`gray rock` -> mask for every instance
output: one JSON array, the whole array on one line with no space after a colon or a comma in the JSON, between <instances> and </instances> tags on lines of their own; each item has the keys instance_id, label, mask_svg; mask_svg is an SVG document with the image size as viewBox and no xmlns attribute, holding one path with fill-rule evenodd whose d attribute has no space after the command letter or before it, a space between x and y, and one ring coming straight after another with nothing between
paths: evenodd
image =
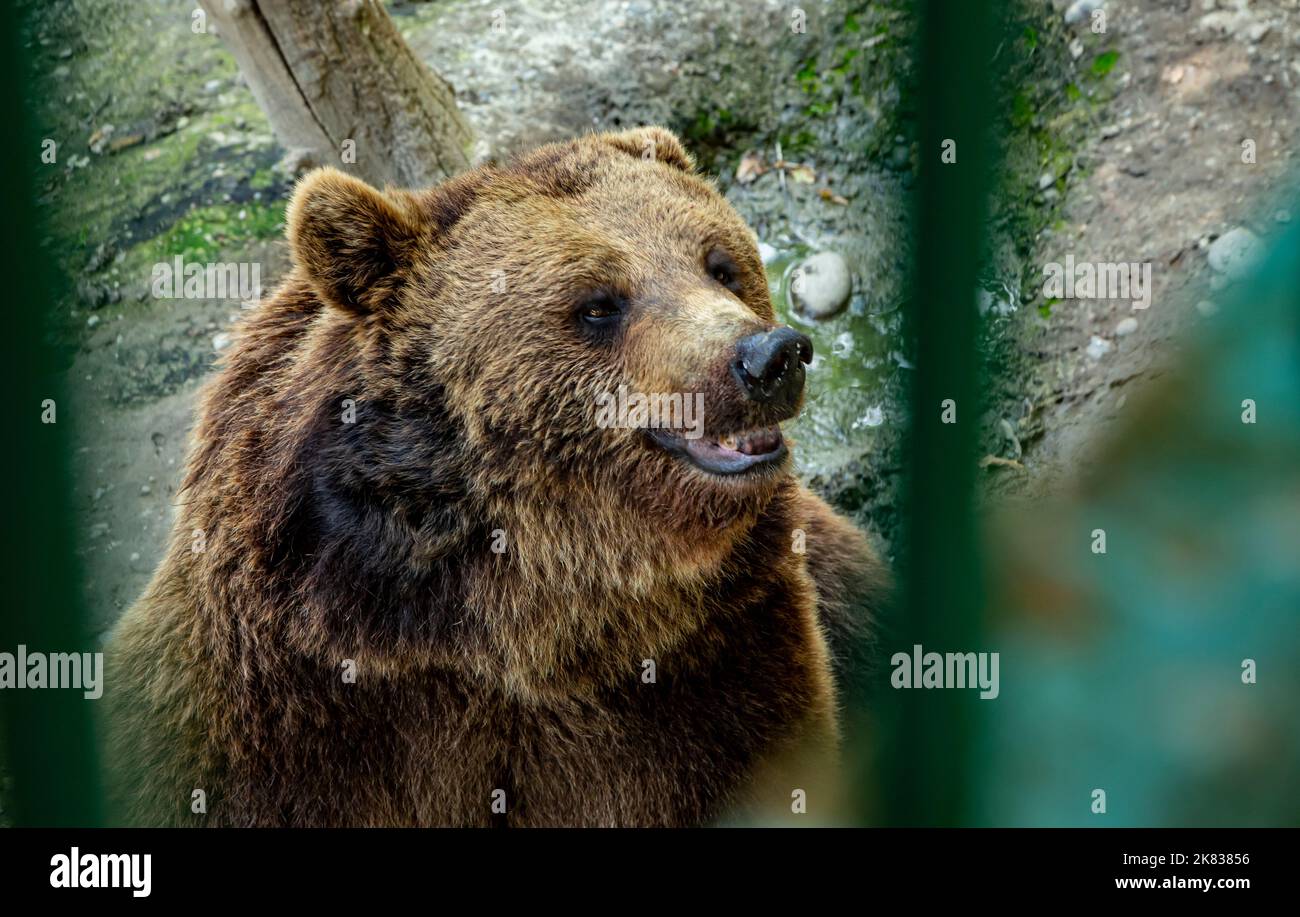
<instances>
[{"instance_id":1,"label":"gray rock","mask_svg":"<svg viewBox=\"0 0 1300 917\"><path fill-rule=\"evenodd\" d=\"M82 304L87 308L93 310L99 309L110 302L109 289L103 285L84 280L78 283L77 292Z\"/></svg>"},{"instance_id":2,"label":"gray rock","mask_svg":"<svg viewBox=\"0 0 1300 917\"><path fill-rule=\"evenodd\" d=\"M1113 349L1113 345L1110 341L1093 334L1086 349L1087 356L1095 361L1100 360Z\"/></svg>"},{"instance_id":3,"label":"gray rock","mask_svg":"<svg viewBox=\"0 0 1300 917\"><path fill-rule=\"evenodd\" d=\"M1104 0L1075 0L1066 10L1064 14L1064 21L1068 24L1075 24L1082 21L1104 5Z\"/></svg>"},{"instance_id":4,"label":"gray rock","mask_svg":"<svg viewBox=\"0 0 1300 917\"><path fill-rule=\"evenodd\" d=\"M836 252L827 251L812 255L796 268L791 280L790 291L793 307L803 314L816 319L826 319L840 312L848 303L852 288L852 277L845 259Z\"/></svg>"},{"instance_id":5,"label":"gray rock","mask_svg":"<svg viewBox=\"0 0 1300 917\"><path fill-rule=\"evenodd\" d=\"M1262 256L1262 246L1256 236L1250 231L1242 227L1236 227L1222 235L1210 245L1207 255L1210 267L1217 273L1223 274L1232 280L1237 280L1249 273Z\"/></svg>"},{"instance_id":6,"label":"gray rock","mask_svg":"<svg viewBox=\"0 0 1300 917\"><path fill-rule=\"evenodd\" d=\"M1254 22L1247 26L1245 31L1248 40L1252 43L1258 43L1267 35L1271 28L1270 23Z\"/></svg>"},{"instance_id":7,"label":"gray rock","mask_svg":"<svg viewBox=\"0 0 1300 917\"><path fill-rule=\"evenodd\" d=\"M91 273L97 272L104 268L115 256L117 252L116 248L113 243L105 241L99 244L86 265L86 272Z\"/></svg>"}]
</instances>

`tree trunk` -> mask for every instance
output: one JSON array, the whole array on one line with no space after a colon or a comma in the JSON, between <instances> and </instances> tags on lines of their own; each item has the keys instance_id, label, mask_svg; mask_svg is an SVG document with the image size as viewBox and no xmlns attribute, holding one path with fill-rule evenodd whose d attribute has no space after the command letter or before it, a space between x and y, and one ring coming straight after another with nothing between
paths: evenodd
<instances>
[{"instance_id":1,"label":"tree trunk","mask_svg":"<svg viewBox=\"0 0 1300 917\"><path fill-rule=\"evenodd\" d=\"M335 166L382 187L384 183L413 188L437 183L467 168L471 131L455 104L453 88L415 57L379 0L199 0L235 58L282 146L292 155Z\"/></svg>"}]
</instances>

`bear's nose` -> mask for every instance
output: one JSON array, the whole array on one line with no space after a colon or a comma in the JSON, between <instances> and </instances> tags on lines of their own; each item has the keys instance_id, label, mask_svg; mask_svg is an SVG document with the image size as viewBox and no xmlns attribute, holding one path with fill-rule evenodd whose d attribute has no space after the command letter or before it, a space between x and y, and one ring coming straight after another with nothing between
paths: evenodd
<instances>
[{"instance_id":1,"label":"bear's nose","mask_svg":"<svg viewBox=\"0 0 1300 917\"><path fill-rule=\"evenodd\" d=\"M732 364L732 370L746 396L751 400L762 403L782 403L792 407L802 391L804 380L803 364L811 363L813 350L811 341L807 336L788 327L780 327L744 337L736 344L736 356Z\"/></svg>"}]
</instances>

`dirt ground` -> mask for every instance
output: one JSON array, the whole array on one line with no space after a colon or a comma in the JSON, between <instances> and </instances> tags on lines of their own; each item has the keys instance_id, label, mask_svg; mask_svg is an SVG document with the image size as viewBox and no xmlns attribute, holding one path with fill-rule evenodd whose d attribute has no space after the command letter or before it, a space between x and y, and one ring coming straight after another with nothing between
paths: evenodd
<instances>
[{"instance_id":1,"label":"dirt ground","mask_svg":"<svg viewBox=\"0 0 1300 917\"><path fill-rule=\"evenodd\" d=\"M1036 315L1021 329L1020 342L1029 372L1024 386L1033 402L1019 423L1024 472L996 468L994 491L1039 495L1068 487L1095 444L1121 415L1131 395L1177 357L1180 336L1213 313L1231 277L1211 269L1209 253L1216 239L1242 226L1264 241L1291 218L1300 92L1300 6L1295 0L1199 0L1120 2L1105 3L1108 31L1119 54L1117 95L1090 119L1087 140L1077 149L1058 220L1037 239L1035 263L1061 262L1071 253L1077 262L1151 262L1154 293L1149 308L1136 311L1126 299L1073 299L1054 304L1047 319ZM1074 27L1082 35L1089 27L1085 21ZM1242 161L1252 145L1254 162Z\"/></svg>"},{"instance_id":2,"label":"dirt ground","mask_svg":"<svg viewBox=\"0 0 1300 917\"><path fill-rule=\"evenodd\" d=\"M800 423L804 476L888 541L898 476L898 394L909 366L897 319L906 254L904 217L915 157L900 116L907 22L900 3L834 2L818 7L805 37L791 36L784 5L703 0L671 9L645 1L393 3L393 16L419 55L458 87L458 99L479 134L478 159L501 157L542 141L645 122L667 123L682 134L762 240L779 303L790 264L805 252L831 249L845 255L856 273L851 307L834 321L811 329L819 351L810 416ZM987 417L989 452L1010 462L988 467L990 493L1030 495L1064 487L1135 388L1159 374L1182 330L1198 321L1223 281L1208 268L1208 249L1231 227L1246 226L1261 236L1290 215L1280 201L1295 141L1300 21L1296 1L1108 0L1106 32L1064 22L1065 0L1029 0L1035 23L1009 51L1035 74L1010 118L1023 131L1011 226L989 286L999 340L1011 368L998 385ZM280 150L217 38L190 35L187 1L98 2L33 14L32 45L48 58L49 120L78 141L44 191L58 232L48 245L74 281L63 321L79 436L76 500L84 520L85 597L100 631L140 594L161 554L174 511L195 396L241 306L234 300L157 300L148 295L149 264L181 250L196 260L258 262L267 288L287 269L281 211L292 177L273 168ZM1069 253L1080 261L1152 262L1155 296L1146 311L1114 300L1045 301L1040 267ZM753 182L736 175L746 153L766 167ZM806 183L777 167L780 155L809 167ZM1245 139L1255 140L1255 163L1240 160ZM104 136L130 142L104 152ZM99 134L101 153L84 149Z\"/></svg>"}]
</instances>

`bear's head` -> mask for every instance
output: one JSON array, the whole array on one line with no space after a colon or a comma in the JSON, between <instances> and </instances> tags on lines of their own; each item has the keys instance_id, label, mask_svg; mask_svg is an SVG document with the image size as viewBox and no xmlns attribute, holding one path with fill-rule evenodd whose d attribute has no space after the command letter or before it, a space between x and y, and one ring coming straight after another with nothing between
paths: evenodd
<instances>
[{"instance_id":1,"label":"bear's head","mask_svg":"<svg viewBox=\"0 0 1300 917\"><path fill-rule=\"evenodd\" d=\"M505 537L523 544L543 534L552 544L531 554L551 564L571 544L574 563L591 564L603 544L616 570L635 571L634 544L680 568L719 557L789 476L790 457L779 426L799 411L812 346L806 336L777 323L754 235L711 183L696 175L692 160L672 133L652 126L542 147L504 167L486 166L426 192L380 191L335 170L319 170L302 180L289 211L289 234L295 261L322 299L367 337L366 392L386 392L413 411L406 435L420 436L420 407L435 397L454 422L458 468L467 491L483 497Z\"/></svg>"}]
</instances>

